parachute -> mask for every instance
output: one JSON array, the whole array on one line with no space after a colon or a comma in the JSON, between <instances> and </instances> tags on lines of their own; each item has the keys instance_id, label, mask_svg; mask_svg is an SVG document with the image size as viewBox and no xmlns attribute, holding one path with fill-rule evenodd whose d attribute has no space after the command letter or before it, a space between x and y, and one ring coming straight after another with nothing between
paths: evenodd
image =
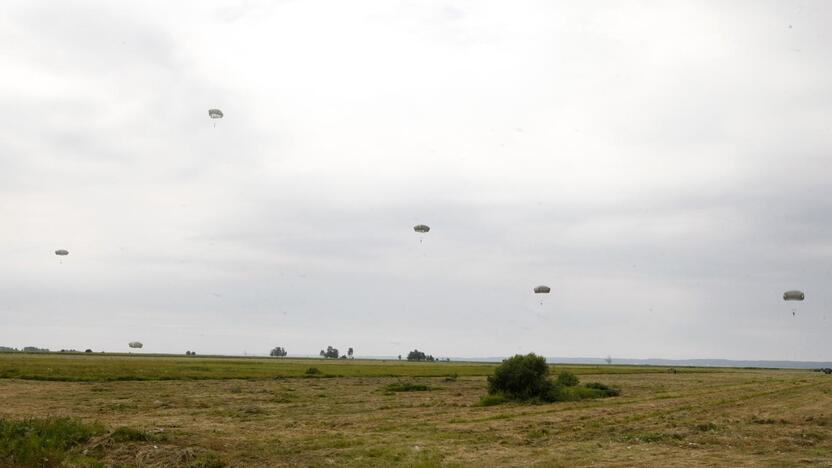
<instances>
[{"instance_id":1,"label":"parachute","mask_svg":"<svg viewBox=\"0 0 832 468\"><path fill-rule=\"evenodd\" d=\"M549 294L551 290L549 286L541 285L534 288L534 293L537 294ZM542 308L544 304L544 303L541 296L540 305Z\"/></svg>"},{"instance_id":2,"label":"parachute","mask_svg":"<svg viewBox=\"0 0 832 468\"><path fill-rule=\"evenodd\" d=\"M55 250L55 255L62 256L66 256L70 253L67 250L63 249L57 249L59 250Z\"/></svg>"},{"instance_id":3,"label":"parachute","mask_svg":"<svg viewBox=\"0 0 832 468\"><path fill-rule=\"evenodd\" d=\"M219 109L208 109L208 114L211 119L220 119L224 117L223 112Z\"/></svg>"},{"instance_id":4,"label":"parachute","mask_svg":"<svg viewBox=\"0 0 832 468\"><path fill-rule=\"evenodd\" d=\"M791 290L783 293L783 301L802 301L806 298L804 292L797 290Z\"/></svg>"},{"instance_id":5,"label":"parachute","mask_svg":"<svg viewBox=\"0 0 832 468\"><path fill-rule=\"evenodd\" d=\"M128 346L131 348L142 348L143 346L144 345L140 342L135 341L133 342L128 343Z\"/></svg>"},{"instance_id":6,"label":"parachute","mask_svg":"<svg viewBox=\"0 0 832 468\"><path fill-rule=\"evenodd\" d=\"M783 301L802 301L805 299L805 295L803 291L797 290L790 290L783 293ZM791 311L793 316L796 316L797 311L797 307L793 307Z\"/></svg>"},{"instance_id":7,"label":"parachute","mask_svg":"<svg viewBox=\"0 0 832 468\"><path fill-rule=\"evenodd\" d=\"M430 227L426 225L422 224L418 224L413 227L414 231L420 234L419 239L420 244L421 244L423 240L423 236L422 235L427 233L430 231Z\"/></svg>"}]
</instances>

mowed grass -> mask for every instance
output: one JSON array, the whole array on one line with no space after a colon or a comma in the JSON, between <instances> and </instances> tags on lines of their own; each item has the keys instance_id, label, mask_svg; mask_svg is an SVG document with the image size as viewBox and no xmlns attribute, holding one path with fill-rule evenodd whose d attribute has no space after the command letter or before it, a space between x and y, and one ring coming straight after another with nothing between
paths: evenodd
<instances>
[{"instance_id":1,"label":"mowed grass","mask_svg":"<svg viewBox=\"0 0 832 468\"><path fill-rule=\"evenodd\" d=\"M465 363L433 364L298 360L274 363L293 377L300 377L311 366L325 372L353 376L324 378L260 378L245 371L246 378L234 380L214 369L215 378L195 381L189 377L156 381L93 381L85 382L0 379L0 418L12 428L44 425L40 421L72 421L65 458L73 464L88 457L105 466L473 466L784 466L832 464L832 376L804 371L726 369L719 372L657 372L656 368L627 367L624 373L590 374L588 368L577 368L582 382L599 382L622 389L619 397L537 405L509 403L485 407L478 402L486 392L485 376L493 366L471 363L471 374L464 374ZM170 375L182 376L174 369L200 360L148 357L137 359L169 366ZM391 392L391 386L428 387L429 391ZM206 362L225 361L218 369L251 360L206 358ZM107 356L86 361L113 370ZM36 356L51 365L67 356ZM136 357L119 357L115 363L132 362ZM82 427L95 428L90 439ZM106 373L93 369L87 377ZM74 430L75 421L86 425Z\"/></svg>"},{"instance_id":2,"label":"mowed grass","mask_svg":"<svg viewBox=\"0 0 832 468\"><path fill-rule=\"evenodd\" d=\"M463 376L484 376L492 374L496 364L468 362L409 362L405 361L260 358L196 357L152 355L40 353L0 353L0 378L64 381L106 381L208 379L220 380L233 379L261 379L289 377L425 377L454 375ZM579 375L591 374L662 373L667 372L669 368L648 366L585 366L566 365L557 366L558 370L568 370ZM725 369L681 367L676 372L719 372ZM316 367L320 372L316 374L306 374L310 367Z\"/></svg>"}]
</instances>

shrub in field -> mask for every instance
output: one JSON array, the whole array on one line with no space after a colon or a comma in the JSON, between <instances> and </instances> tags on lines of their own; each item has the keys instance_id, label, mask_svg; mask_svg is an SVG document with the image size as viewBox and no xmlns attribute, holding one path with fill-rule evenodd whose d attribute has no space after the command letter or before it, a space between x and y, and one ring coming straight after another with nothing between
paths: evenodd
<instances>
[{"instance_id":1,"label":"shrub in field","mask_svg":"<svg viewBox=\"0 0 832 468\"><path fill-rule=\"evenodd\" d=\"M576 375L568 371L563 371L558 374L556 381L557 384L569 387L575 386L579 384L579 380Z\"/></svg>"},{"instance_id":2,"label":"shrub in field","mask_svg":"<svg viewBox=\"0 0 832 468\"><path fill-rule=\"evenodd\" d=\"M495 369L494 375L488 377L488 394L502 394L506 399L525 401L536 399L551 401L550 396L555 385L549 378L549 369L544 357L532 353L525 355L517 355L504 360L502 364Z\"/></svg>"},{"instance_id":3,"label":"shrub in field","mask_svg":"<svg viewBox=\"0 0 832 468\"><path fill-rule=\"evenodd\" d=\"M316 375L321 374L321 371L315 367L309 367L305 372L306 375Z\"/></svg>"},{"instance_id":4,"label":"shrub in field","mask_svg":"<svg viewBox=\"0 0 832 468\"><path fill-rule=\"evenodd\" d=\"M488 377L488 395L498 395L506 400L541 402L570 401L592 398L598 398L619 395L619 390L600 383L593 383L578 387L579 379L570 372L561 372L554 381L549 378L549 369L544 357L531 353L527 355L516 355L503 361L501 365L496 368L494 375Z\"/></svg>"}]
</instances>

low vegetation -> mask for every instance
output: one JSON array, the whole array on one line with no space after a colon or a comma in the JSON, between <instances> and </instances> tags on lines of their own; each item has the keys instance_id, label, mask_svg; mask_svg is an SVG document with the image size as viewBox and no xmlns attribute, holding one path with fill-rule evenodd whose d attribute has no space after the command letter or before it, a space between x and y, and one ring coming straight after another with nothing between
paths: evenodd
<instances>
[{"instance_id":1,"label":"low vegetation","mask_svg":"<svg viewBox=\"0 0 832 468\"><path fill-rule=\"evenodd\" d=\"M426 391L430 391L430 387L426 385L422 384L418 384L409 382L400 382L387 385L385 389L389 392L409 392Z\"/></svg>"},{"instance_id":2,"label":"low vegetation","mask_svg":"<svg viewBox=\"0 0 832 468\"><path fill-rule=\"evenodd\" d=\"M85 424L79 420L68 418L49 418L47 419L32 419L18 420L0 419L0 465L7 466L56 466L66 463L82 463L87 458L76 449L94 436L105 432L102 426Z\"/></svg>"},{"instance_id":3,"label":"low vegetation","mask_svg":"<svg viewBox=\"0 0 832 468\"><path fill-rule=\"evenodd\" d=\"M567 371L561 371L553 381L550 377L550 368L547 364L544 357L532 353L525 355L516 355L503 361L501 365L496 368L493 375L488 377L488 393L492 398L479 400L481 405L494 405L501 401L542 402L570 401L615 396L619 394L618 390L599 383L594 383L579 387L580 380L574 373Z\"/></svg>"}]
</instances>

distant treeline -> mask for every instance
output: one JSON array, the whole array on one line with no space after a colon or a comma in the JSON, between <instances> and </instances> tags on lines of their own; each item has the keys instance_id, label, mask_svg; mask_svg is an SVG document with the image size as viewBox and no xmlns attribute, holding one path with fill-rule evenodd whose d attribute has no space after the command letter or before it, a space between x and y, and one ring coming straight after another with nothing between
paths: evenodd
<instances>
[{"instance_id":1,"label":"distant treeline","mask_svg":"<svg viewBox=\"0 0 832 468\"><path fill-rule=\"evenodd\" d=\"M46 348L40 348L32 346L27 346L22 349L12 348L13 347L0 346L0 352L50 352L50 350Z\"/></svg>"}]
</instances>

